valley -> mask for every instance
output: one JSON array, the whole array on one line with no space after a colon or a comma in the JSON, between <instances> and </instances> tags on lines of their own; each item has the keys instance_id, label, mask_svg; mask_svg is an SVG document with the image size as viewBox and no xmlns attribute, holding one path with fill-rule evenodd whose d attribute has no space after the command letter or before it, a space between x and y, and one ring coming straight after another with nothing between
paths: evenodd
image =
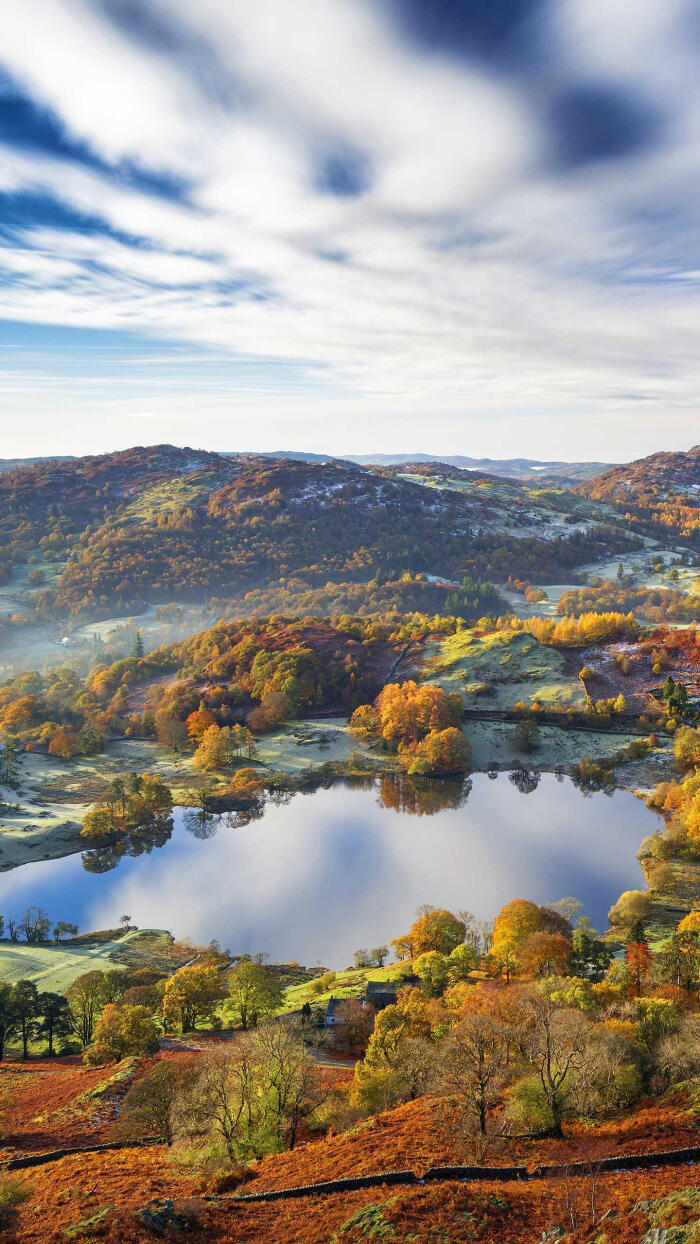
<instances>
[{"instance_id":1,"label":"valley","mask_svg":"<svg viewBox=\"0 0 700 1244\"><path fill-rule=\"evenodd\" d=\"M697 1142L700 711L700 546L693 518L695 450L664 491L657 466L628 469L635 513L620 510L623 468L528 476L426 461L362 464L210 454L159 446L104 457L39 463L2 472L4 582L0 588L0 988L0 1215L21 1242L43 1242L41 1214L52 1213L55 1242L170 1238L298 1240L301 1220L289 1200L273 1224L267 1202L242 1196L369 1174L378 1186L308 1194L323 1240L418 1239L427 1221L441 1223L442 1238L529 1241L574 1217L579 1225L612 1213L631 1244L637 1244L641 1189L649 1231L695 1223L696 1193L679 1154ZM559 1173L519 1185L481 1178L487 1165L559 1163ZM549 1024L573 1079L534 1080ZM445 1176L416 1192L414 1172L457 1163L478 1185ZM663 1171L635 1171L642 1149L673 1151ZM78 1157L93 1182L71 1192L75 1159L66 1150L118 1146ZM617 1181L590 1171L622 1150L630 1159ZM214 1094L235 1112L247 1101L248 1123L226 1124ZM408 1187L383 1186L382 1171L408 1169ZM473 1049L489 1049L490 1076L480 1080ZM277 1095L278 1074L290 1077L290 1101Z\"/></svg>"}]
</instances>

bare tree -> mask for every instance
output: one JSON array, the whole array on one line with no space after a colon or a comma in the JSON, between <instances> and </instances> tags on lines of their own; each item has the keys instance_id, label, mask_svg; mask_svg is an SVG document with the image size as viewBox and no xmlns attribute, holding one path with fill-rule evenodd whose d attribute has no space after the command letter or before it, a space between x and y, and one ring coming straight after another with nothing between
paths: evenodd
<instances>
[{"instance_id":1,"label":"bare tree","mask_svg":"<svg viewBox=\"0 0 700 1244\"><path fill-rule=\"evenodd\" d=\"M318 1068L310 1062L305 1045L301 1025L277 1020L268 1020L259 1026L253 1040L255 1051L258 1056L263 1082L269 1086L272 1119L276 1138L285 1142L290 1149L294 1147L300 1124L311 1117L328 1097L328 1090L318 1072Z\"/></svg>"},{"instance_id":2,"label":"bare tree","mask_svg":"<svg viewBox=\"0 0 700 1244\"><path fill-rule=\"evenodd\" d=\"M662 1038L654 1051L653 1058L655 1077L663 1091L673 1084L686 1080L691 1080L700 1076L700 1027L696 1020L686 1016L682 1019L677 1031Z\"/></svg>"},{"instance_id":3,"label":"bare tree","mask_svg":"<svg viewBox=\"0 0 700 1244\"><path fill-rule=\"evenodd\" d=\"M594 1227L600 1222L603 1212L601 1205L601 1162L593 1157L587 1162L585 1152L582 1159L586 1164L585 1173L575 1172L573 1167L567 1166L563 1175L564 1189L564 1200L568 1217L573 1231L580 1227Z\"/></svg>"},{"instance_id":4,"label":"bare tree","mask_svg":"<svg viewBox=\"0 0 700 1244\"><path fill-rule=\"evenodd\" d=\"M348 998L339 1004L336 1011L337 1025L333 1033L333 1039L335 1045L353 1049L364 1046L371 1035L375 1014L375 1008L370 1004L363 1004L360 998Z\"/></svg>"},{"instance_id":5,"label":"bare tree","mask_svg":"<svg viewBox=\"0 0 700 1244\"><path fill-rule=\"evenodd\" d=\"M508 1044L505 1023L493 1014L486 1011L468 1014L451 1033L446 1046L440 1077L443 1089L455 1095L470 1115L474 1116L481 1137L486 1136L488 1110L494 1105L502 1090L508 1055Z\"/></svg>"},{"instance_id":6,"label":"bare tree","mask_svg":"<svg viewBox=\"0 0 700 1244\"><path fill-rule=\"evenodd\" d=\"M19 930L24 933L25 938L28 943L38 943L48 940L50 921L45 911L37 906L29 906L26 910L22 919L19 924Z\"/></svg>"},{"instance_id":7,"label":"bare tree","mask_svg":"<svg viewBox=\"0 0 700 1244\"><path fill-rule=\"evenodd\" d=\"M263 1135L266 1107L264 1096L259 1092L260 1074L257 1058L249 1035L243 1035L229 1047L210 1050L200 1059L197 1076L174 1110L175 1130L192 1140L201 1142L211 1138L223 1142L230 1157L237 1160L262 1156L265 1148Z\"/></svg>"},{"instance_id":8,"label":"bare tree","mask_svg":"<svg viewBox=\"0 0 700 1244\"><path fill-rule=\"evenodd\" d=\"M561 1136L564 1115L571 1106L577 1086L578 1073L585 1068L590 1045L591 1024L582 1014L556 1003L547 993L533 991L524 997L521 1030L521 1040L524 1053L539 1078L544 1097L552 1116L552 1135Z\"/></svg>"}]
</instances>

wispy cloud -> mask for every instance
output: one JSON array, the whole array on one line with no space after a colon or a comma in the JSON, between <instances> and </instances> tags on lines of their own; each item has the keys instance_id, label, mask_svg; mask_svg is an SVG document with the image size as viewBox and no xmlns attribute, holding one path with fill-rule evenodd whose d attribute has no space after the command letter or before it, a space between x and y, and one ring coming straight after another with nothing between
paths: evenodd
<instances>
[{"instance_id":1,"label":"wispy cloud","mask_svg":"<svg viewBox=\"0 0 700 1244\"><path fill-rule=\"evenodd\" d=\"M425 441L424 419L466 450L464 419L485 449L488 435L477 421L498 419L501 432L527 412L536 435L568 417L556 448L581 452L595 430L636 450L625 394L635 393L636 434L649 437L662 414L674 422L663 434L676 442L691 439L700 377L697 335L700 231L695 192L700 165L700 30L687 0L530 0L497 7L502 20L465 0L434 6L427 0L262 0L142 0L138 6L105 0L4 0L0 134L4 107L13 120L0 153L0 210L6 209L0 265L0 315L9 321L136 332L240 360L295 370L288 387L258 375L251 389L262 443L279 442L295 427L299 385L316 391L306 415L323 421L324 402L360 410L406 444ZM209 442L221 442L221 408L210 402L199 425ZM324 445L340 452L343 423L334 417ZM231 375L214 382L224 403Z\"/></svg>"}]
</instances>

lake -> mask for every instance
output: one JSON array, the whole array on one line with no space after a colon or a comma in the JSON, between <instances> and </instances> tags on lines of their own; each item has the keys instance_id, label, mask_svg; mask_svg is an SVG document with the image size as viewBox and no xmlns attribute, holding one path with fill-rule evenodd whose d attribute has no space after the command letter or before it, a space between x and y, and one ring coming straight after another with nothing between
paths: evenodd
<instances>
[{"instance_id":1,"label":"lake","mask_svg":"<svg viewBox=\"0 0 700 1244\"><path fill-rule=\"evenodd\" d=\"M165 845L101 873L85 871L80 856L29 864L0 876L0 913L17 916L31 903L45 908L52 919L75 920L83 931L114 926L125 912L141 927L168 928L178 937L206 943L214 938L235 952L267 952L273 961L293 959L310 966L318 962L337 969L348 965L356 948L379 945L406 931L421 903L471 910L478 919L492 918L505 902L521 896L543 904L568 895L578 897L597 928L605 928L607 911L622 890L644 885L635 854L642 840L660 821L639 799L624 791L583 796L568 778L543 775L535 789L526 781L524 794L505 773L492 778L480 772L463 785L433 783L422 792L391 781L361 789L341 785L294 797L283 805L268 804L261 819L235 826L218 816L202 826L178 808L173 833Z\"/></svg>"}]
</instances>

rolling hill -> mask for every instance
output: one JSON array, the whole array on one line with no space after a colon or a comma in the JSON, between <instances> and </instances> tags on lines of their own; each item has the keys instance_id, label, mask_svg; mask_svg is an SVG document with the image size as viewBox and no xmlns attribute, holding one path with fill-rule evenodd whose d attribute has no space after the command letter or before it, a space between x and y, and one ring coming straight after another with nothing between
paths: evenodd
<instances>
[{"instance_id":1,"label":"rolling hill","mask_svg":"<svg viewBox=\"0 0 700 1244\"><path fill-rule=\"evenodd\" d=\"M635 522L657 536L672 535L686 540L696 546L700 546L700 444L687 451L657 453L623 466L613 467L578 486L576 492L593 500L612 505L630 515Z\"/></svg>"},{"instance_id":2,"label":"rolling hill","mask_svg":"<svg viewBox=\"0 0 700 1244\"><path fill-rule=\"evenodd\" d=\"M170 600L203 602L213 596L227 598L294 582L297 589L317 588L330 583L366 583L376 577L398 579L408 572L459 580L465 575L502 582L510 575L540 582L627 543L626 533L602 525L595 506L559 491L558 495L440 464L421 464L420 471L364 467L337 460L322 462L220 454L162 445L67 461L48 461L0 474L0 534L9 564L34 558L55 563L60 572L57 582L43 587L39 577L33 604L40 616L94 618Z\"/></svg>"},{"instance_id":3,"label":"rolling hill","mask_svg":"<svg viewBox=\"0 0 700 1244\"><path fill-rule=\"evenodd\" d=\"M368 466L392 466L405 463L421 463L438 460L446 465L469 471L480 471L501 477L519 480L530 480L537 479L569 484L594 477L606 469L608 464L597 462L575 462L534 460L523 458L506 459L476 458L462 455L444 456L416 453L412 454L386 454L351 456L349 460Z\"/></svg>"}]
</instances>

